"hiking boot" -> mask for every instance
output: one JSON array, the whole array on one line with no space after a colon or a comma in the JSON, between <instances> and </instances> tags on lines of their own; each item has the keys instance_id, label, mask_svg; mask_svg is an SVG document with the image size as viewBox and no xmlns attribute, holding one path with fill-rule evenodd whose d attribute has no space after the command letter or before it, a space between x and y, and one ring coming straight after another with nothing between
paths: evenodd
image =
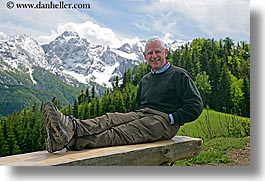
<instances>
[{"instance_id":1,"label":"hiking boot","mask_svg":"<svg viewBox=\"0 0 265 181\"><path fill-rule=\"evenodd\" d=\"M43 105L42 116L42 117L45 129L47 136L45 141L46 143L46 147L47 151L51 153L57 151L61 150L64 148L66 148L74 136L76 127L76 122L75 118L67 116L60 112L53 102L47 102Z\"/></svg>"}]
</instances>

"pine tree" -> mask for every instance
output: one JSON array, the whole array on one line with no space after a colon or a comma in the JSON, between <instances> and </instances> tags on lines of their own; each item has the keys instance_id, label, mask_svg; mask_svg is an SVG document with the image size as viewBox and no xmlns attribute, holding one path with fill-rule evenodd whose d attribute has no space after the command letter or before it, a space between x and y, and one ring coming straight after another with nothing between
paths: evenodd
<instances>
[{"instance_id":1,"label":"pine tree","mask_svg":"<svg viewBox=\"0 0 265 181\"><path fill-rule=\"evenodd\" d=\"M232 108L232 101L230 92L231 88L230 75L231 74L226 65L225 63L223 66L221 75L218 86L218 93L219 93L217 105L218 107L216 108L220 111L224 110L222 109L231 110Z\"/></svg>"},{"instance_id":2,"label":"pine tree","mask_svg":"<svg viewBox=\"0 0 265 181\"><path fill-rule=\"evenodd\" d=\"M242 115L240 116L245 116L250 117L250 82L248 77L244 77L243 82L242 88L243 94L243 100L240 107L241 109L241 111Z\"/></svg>"},{"instance_id":3,"label":"pine tree","mask_svg":"<svg viewBox=\"0 0 265 181\"><path fill-rule=\"evenodd\" d=\"M89 94L89 89L87 87L85 94L86 99L86 103L90 103L91 101L90 92Z\"/></svg>"},{"instance_id":4,"label":"pine tree","mask_svg":"<svg viewBox=\"0 0 265 181\"><path fill-rule=\"evenodd\" d=\"M96 92L94 84L92 87L91 96L92 99L96 98Z\"/></svg>"},{"instance_id":5,"label":"pine tree","mask_svg":"<svg viewBox=\"0 0 265 181\"><path fill-rule=\"evenodd\" d=\"M86 106L84 108L83 119L87 119L90 118L89 107L88 109L88 104L83 105Z\"/></svg>"},{"instance_id":6,"label":"pine tree","mask_svg":"<svg viewBox=\"0 0 265 181\"><path fill-rule=\"evenodd\" d=\"M109 108L110 103L109 102L109 98L108 100L109 95L107 94L105 94L101 100L102 106L102 114L104 114L110 111Z\"/></svg>"},{"instance_id":7,"label":"pine tree","mask_svg":"<svg viewBox=\"0 0 265 181\"><path fill-rule=\"evenodd\" d=\"M78 118L78 104L76 99L75 99L72 111L74 117L77 118Z\"/></svg>"},{"instance_id":8,"label":"pine tree","mask_svg":"<svg viewBox=\"0 0 265 181\"><path fill-rule=\"evenodd\" d=\"M0 152L0 156L5 156L10 155L9 150L9 144L7 140L7 126L6 121L8 120L4 119L2 121L1 119L0 130L0 145L1 143Z\"/></svg>"},{"instance_id":9,"label":"pine tree","mask_svg":"<svg viewBox=\"0 0 265 181\"><path fill-rule=\"evenodd\" d=\"M206 73L205 71L203 72L198 74L196 78L195 83L200 93L205 107L209 107L210 99L209 101L209 96L211 93L211 87L209 79L209 77Z\"/></svg>"},{"instance_id":10,"label":"pine tree","mask_svg":"<svg viewBox=\"0 0 265 181\"><path fill-rule=\"evenodd\" d=\"M96 98L95 101L94 114L95 116L99 116L102 115L102 108L100 102L98 98Z\"/></svg>"},{"instance_id":11,"label":"pine tree","mask_svg":"<svg viewBox=\"0 0 265 181\"><path fill-rule=\"evenodd\" d=\"M13 123L12 125L11 123L7 125L7 135L6 139L8 143L8 155L12 155L21 153L21 151L19 147L16 139L16 135L14 134Z\"/></svg>"},{"instance_id":12,"label":"pine tree","mask_svg":"<svg viewBox=\"0 0 265 181\"><path fill-rule=\"evenodd\" d=\"M241 110L241 104L243 101L244 100L242 88L243 81L242 79L238 79L232 74L231 73L230 78L231 85L230 88L231 88L230 90L231 100L233 105L233 109L234 107L235 111L238 111L240 108Z\"/></svg>"},{"instance_id":13,"label":"pine tree","mask_svg":"<svg viewBox=\"0 0 265 181\"><path fill-rule=\"evenodd\" d=\"M81 105L84 101L85 94L84 96L83 90L81 90L81 94L79 95L77 101L78 99L78 105Z\"/></svg>"}]
</instances>

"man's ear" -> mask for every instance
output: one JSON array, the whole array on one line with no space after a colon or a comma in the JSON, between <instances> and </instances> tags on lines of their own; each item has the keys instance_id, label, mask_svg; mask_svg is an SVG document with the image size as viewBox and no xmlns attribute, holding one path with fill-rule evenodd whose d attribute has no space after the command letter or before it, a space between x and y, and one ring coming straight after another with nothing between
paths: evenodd
<instances>
[{"instance_id":1,"label":"man's ear","mask_svg":"<svg viewBox=\"0 0 265 181\"><path fill-rule=\"evenodd\" d=\"M169 56L168 55L168 49L166 47L165 52L165 57Z\"/></svg>"}]
</instances>

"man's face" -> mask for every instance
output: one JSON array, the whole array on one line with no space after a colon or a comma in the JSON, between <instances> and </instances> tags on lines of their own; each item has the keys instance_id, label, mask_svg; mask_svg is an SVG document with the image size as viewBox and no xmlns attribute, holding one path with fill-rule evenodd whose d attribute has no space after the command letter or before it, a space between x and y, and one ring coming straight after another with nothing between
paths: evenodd
<instances>
[{"instance_id":1,"label":"man's face","mask_svg":"<svg viewBox=\"0 0 265 181\"><path fill-rule=\"evenodd\" d=\"M166 58L168 53L168 50L162 48L160 43L158 42L150 42L147 47L146 51L144 52L144 56L148 63L152 68L152 69L156 71L163 67L164 66L166 62Z\"/></svg>"}]
</instances>

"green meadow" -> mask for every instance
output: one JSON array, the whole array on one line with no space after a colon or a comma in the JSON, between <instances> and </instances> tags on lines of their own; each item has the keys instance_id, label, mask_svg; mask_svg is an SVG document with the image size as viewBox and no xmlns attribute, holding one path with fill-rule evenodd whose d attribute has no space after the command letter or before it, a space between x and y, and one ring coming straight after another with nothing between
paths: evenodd
<instances>
[{"instance_id":1,"label":"green meadow","mask_svg":"<svg viewBox=\"0 0 265 181\"><path fill-rule=\"evenodd\" d=\"M186 124L179 129L178 135L188 136L201 138L203 141L203 148L201 153L195 158L177 161L174 165L176 166L209 165L219 165L223 164L232 163L233 161L226 156L228 152L233 149L244 149L250 140L250 118L241 117L233 114L227 114L205 109L201 115L196 121Z\"/></svg>"}]
</instances>

